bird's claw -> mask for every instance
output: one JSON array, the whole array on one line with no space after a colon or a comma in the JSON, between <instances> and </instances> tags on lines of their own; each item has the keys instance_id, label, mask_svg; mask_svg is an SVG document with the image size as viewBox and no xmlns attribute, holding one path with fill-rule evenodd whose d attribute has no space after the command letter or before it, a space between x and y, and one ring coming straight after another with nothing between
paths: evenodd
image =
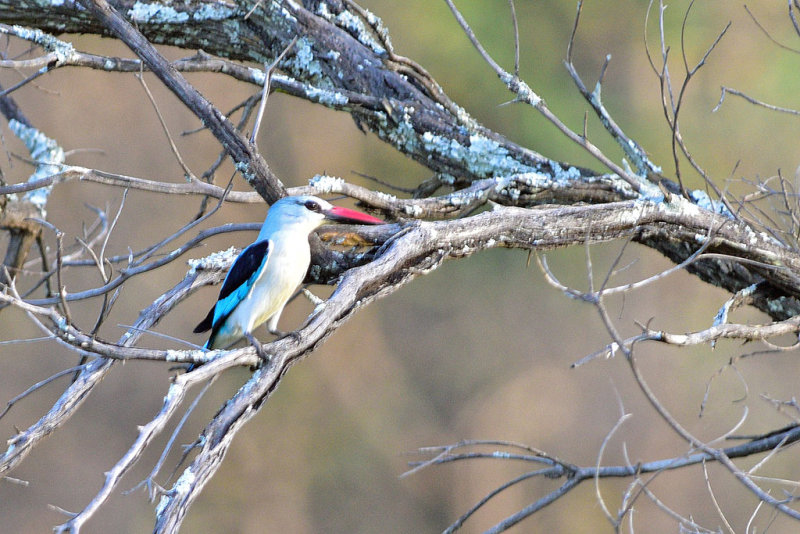
<instances>
[{"instance_id":1,"label":"bird's claw","mask_svg":"<svg viewBox=\"0 0 800 534\"><path fill-rule=\"evenodd\" d=\"M286 334L286 336L293 338L293 340L297 343L301 342L302 337L299 331L291 331Z\"/></svg>"},{"instance_id":2,"label":"bird's claw","mask_svg":"<svg viewBox=\"0 0 800 534\"><path fill-rule=\"evenodd\" d=\"M276 330L270 330L270 334L271 333L276 336L276 341L282 339L286 337L291 337L295 342L299 343L301 340L301 336L299 331L293 331L285 332L280 330L274 329Z\"/></svg>"}]
</instances>

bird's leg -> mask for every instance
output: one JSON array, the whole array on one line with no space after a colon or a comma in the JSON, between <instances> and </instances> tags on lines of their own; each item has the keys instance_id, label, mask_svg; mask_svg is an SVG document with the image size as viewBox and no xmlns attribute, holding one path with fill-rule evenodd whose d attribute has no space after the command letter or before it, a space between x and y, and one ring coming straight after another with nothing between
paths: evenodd
<instances>
[{"instance_id":1,"label":"bird's leg","mask_svg":"<svg viewBox=\"0 0 800 534\"><path fill-rule=\"evenodd\" d=\"M309 290L305 286L300 290L305 296L315 307L319 306L324 305L325 301L315 295Z\"/></svg>"},{"instance_id":2,"label":"bird's leg","mask_svg":"<svg viewBox=\"0 0 800 534\"><path fill-rule=\"evenodd\" d=\"M278 338L283 337L287 334L277 328L277 327L280 316L283 310L282 306L275 314L270 317L266 324L267 330L272 334L278 337Z\"/></svg>"},{"instance_id":3,"label":"bird's leg","mask_svg":"<svg viewBox=\"0 0 800 534\"><path fill-rule=\"evenodd\" d=\"M270 360L270 355L265 352L262 345L253 335L249 333L245 333L245 336L248 341L255 349L257 354L264 364Z\"/></svg>"}]
</instances>

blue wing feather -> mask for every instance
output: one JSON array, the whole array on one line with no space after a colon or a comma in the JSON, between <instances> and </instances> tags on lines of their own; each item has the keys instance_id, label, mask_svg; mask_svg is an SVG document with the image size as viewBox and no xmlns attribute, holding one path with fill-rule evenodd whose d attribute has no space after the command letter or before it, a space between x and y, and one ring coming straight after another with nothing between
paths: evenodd
<instances>
[{"instance_id":1,"label":"blue wing feather","mask_svg":"<svg viewBox=\"0 0 800 534\"><path fill-rule=\"evenodd\" d=\"M193 332L197 333L212 329L211 339L215 337L216 332L236 307L247 295L258 277L260 270L267 260L269 253L269 240L264 240L250 245L243 250L234 262L223 283L217 302L204 320L196 326Z\"/></svg>"}]
</instances>

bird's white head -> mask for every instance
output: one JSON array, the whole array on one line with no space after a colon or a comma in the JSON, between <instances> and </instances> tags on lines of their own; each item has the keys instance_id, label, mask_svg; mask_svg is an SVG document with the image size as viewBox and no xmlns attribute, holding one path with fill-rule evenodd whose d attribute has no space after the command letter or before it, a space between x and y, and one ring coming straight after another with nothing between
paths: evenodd
<instances>
[{"instance_id":1,"label":"bird's white head","mask_svg":"<svg viewBox=\"0 0 800 534\"><path fill-rule=\"evenodd\" d=\"M333 205L323 199L309 195L302 196L288 196L279 200L270 208L258 239L267 238L277 231L294 231L308 234L326 222L338 222L354 224L383 224L382 220L358 211Z\"/></svg>"}]
</instances>

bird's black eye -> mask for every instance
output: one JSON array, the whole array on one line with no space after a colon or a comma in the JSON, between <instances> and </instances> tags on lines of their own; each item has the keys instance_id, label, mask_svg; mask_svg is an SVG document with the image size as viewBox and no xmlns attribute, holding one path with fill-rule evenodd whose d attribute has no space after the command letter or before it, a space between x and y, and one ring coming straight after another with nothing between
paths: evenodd
<instances>
[{"instance_id":1,"label":"bird's black eye","mask_svg":"<svg viewBox=\"0 0 800 534\"><path fill-rule=\"evenodd\" d=\"M321 212L321 206L315 201L311 200L307 200L304 204L305 208L313 212Z\"/></svg>"}]
</instances>

